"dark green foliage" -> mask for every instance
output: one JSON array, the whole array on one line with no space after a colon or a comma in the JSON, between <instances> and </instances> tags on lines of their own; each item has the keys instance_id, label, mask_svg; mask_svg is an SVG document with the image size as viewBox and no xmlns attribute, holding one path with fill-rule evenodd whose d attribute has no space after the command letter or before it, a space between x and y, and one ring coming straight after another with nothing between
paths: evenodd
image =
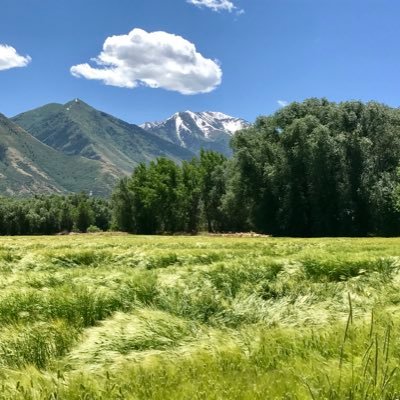
<instances>
[{"instance_id":1,"label":"dark green foliage","mask_svg":"<svg viewBox=\"0 0 400 400\"><path fill-rule=\"evenodd\" d=\"M224 219L220 209L222 197L225 192L225 182L223 178L226 159L223 155L215 152L202 150L200 154L200 165L201 181L200 183L202 198L204 206L204 212L208 230L209 232L220 231L224 228Z\"/></svg>"},{"instance_id":2,"label":"dark green foliage","mask_svg":"<svg viewBox=\"0 0 400 400\"><path fill-rule=\"evenodd\" d=\"M185 219L185 231L191 233L196 233L198 229L200 221L201 213L201 173L199 167L199 162L196 158L189 162L183 162L182 167L182 176L184 189L185 203L184 217Z\"/></svg>"},{"instance_id":3,"label":"dark green foliage","mask_svg":"<svg viewBox=\"0 0 400 400\"><path fill-rule=\"evenodd\" d=\"M92 225L94 221L94 214L88 202L88 198L82 194L78 201L77 207L75 208L74 213L75 226L78 231L82 232L86 232L88 227Z\"/></svg>"},{"instance_id":4,"label":"dark green foliage","mask_svg":"<svg viewBox=\"0 0 400 400\"><path fill-rule=\"evenodd\" d=\"M103 230L108 230L110 222L110 213L108 201L101 199L91 198L84 194L79 195L61 196L54 195L48 196L35 196L31 198L18 199L5 197L0 198L0 235L54 234L61 232L70 232L74 227L81 232L86 232L87 228L93 224Z\"/></svg>"},{"instance_id":5,"label":"dark green foliage","mask_svg":"<svg viewBox=\"0 0 400 400\"><path fill-rule=\"evenodd\" d=\"M112 196L113 210L113 219L112 223L113 227L122 231L129 232L135 232L135 220L133 206L133 198L132 194L128 188L128 178L123 178L117 183L116 187Z\"/></svg>"},{"instance_id":6,"label":"dark green foliage","mask_svg":"<svg viewBox=\"0 0 400 400\"><path fill-rule=\"evenodd\" d=\"M248 219L255 230L281 235L306 236L392 235L400 233L400 214L395 205L395 189L399 184L398 170L400 158L400 112L380 104L355 102L331 103L324 99L311 99L301 103L293 103L270 117L260 117L252 128L238 133L233 141L238 176L235 182L229 186L228 192L230 199L240 196L246 199L248 207Z\"/></svg>"}]
</instances>

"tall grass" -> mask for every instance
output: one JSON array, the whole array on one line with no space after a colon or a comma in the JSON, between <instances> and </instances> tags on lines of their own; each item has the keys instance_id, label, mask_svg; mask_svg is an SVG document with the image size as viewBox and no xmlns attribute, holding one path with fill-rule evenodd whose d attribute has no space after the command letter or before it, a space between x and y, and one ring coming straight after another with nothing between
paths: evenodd
<instances>
[{"instance_id":1,"label":"tall grass","mask_svg":"<svg viewBox=\"0 0 400 400\"><path fill-rule=\"evenodd\" d=\"M399 358L400 302L399 239L274 239L199 237L145 237L102 235L71 237L4 238L0 247L0 399L290 399L395 399L400 396Z\"/></svg>"}]
</instances>

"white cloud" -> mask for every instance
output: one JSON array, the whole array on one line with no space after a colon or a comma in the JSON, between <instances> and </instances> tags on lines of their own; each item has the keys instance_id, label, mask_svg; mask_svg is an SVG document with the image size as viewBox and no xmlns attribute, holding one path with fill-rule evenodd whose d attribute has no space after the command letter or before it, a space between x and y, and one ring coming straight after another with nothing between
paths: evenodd
<instances>
[{"instance_id":1,"label":"white cloud","mask_svg":"<svg viewBox=\"0 0 400 400\"><path fill-rule=\"evenodd\" d=\"M195 6L208 8L212 10L217 12L220 11L226 11L231 12L236 10L238 15L243 14L245 10L240 10L236 7L232 1L228 0L187 0L188 3L195 5Z\"/></svg>"},{"instance_id":2,"label":"white cloud","mask_svg":"<svg viewBox=\"0 0 400 400\"><path fill-rule=\"evenodd\" d=\"M73 76L103 81L107 85L130 88L134 88L140 85L156 88L162 88L186 94L208 93L215 89L221 83L222 72L220 67L216 61L203 57L196 49L194 44L179 36L163 32L147 32L141 29L134 29L129 34L109 37L104 41L103 50L97 58L93 59L95 66L92 66L88 63L72 66L70 70Z\"/></svg>"},{"instance_id":3,"label":"white cloud","mask_svg":"<svg viewBox=\"0 0 400 400\"><path fill-rule=\"evenodd\" d=\"M280 107L284 107L288 105L289 103L288 101L284 100L278 100L277 102Z\"/></svg>"},{"instance_id":4,"label":"white cloud","mask_svg":"<svg viewBox=\"0 0 400 400\"><path fill-rule=\"evenodd\" d=\"M187 0L187 2L196 6L200 7L204 7L212 9L214 11L218 11L225 10L231 12L236 9L236 6L229 0Z\"/></svg>"},{"instance_id":5,"label":"white cloud","mask_svg":"<svg viewBox=\"0 0 400 400\"><path fill-rule=\"evenodd\" d=\"M0 71L18 67L24 67L28 65L31 61L31 57L27 56L22 56L17 53L16 49L8 45L0 44Z\"/></svg>"}]
</instances>

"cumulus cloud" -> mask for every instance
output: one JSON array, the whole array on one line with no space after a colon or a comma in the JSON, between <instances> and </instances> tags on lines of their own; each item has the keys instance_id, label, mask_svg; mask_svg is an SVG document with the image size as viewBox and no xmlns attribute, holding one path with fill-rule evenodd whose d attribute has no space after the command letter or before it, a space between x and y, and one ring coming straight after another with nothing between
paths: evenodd
<instances>
[{"instance_id":1,"label":"cumulus cloud","mask_svg":"<svg viewBox=\"0 0 400 400\"><path fill-rule=\"evenodd\" d=\"M289 103L288 101L284 100L278 100L277 102L280 107L284 107L288 105Z\"/></svg>"},{"instance_id":2,"label":"cumulus cloud","mask_svg":"<svg viewBox=\"0 0 400 400\"><path fill-rule=\"evenodd\" d=\"M31 57L27 56L22 56L17 53L16 49L8 45L0 44L0 71L18 67L24 67L28 65L31 61Z\"/></svg>"},{"instance_id":3,"label":"cumulus cloud","mask_svg":"<svg viewBox=\"0 0 400 400\"><path fill-rule=\"evenodd\" d=\"M156 88L161 88L178 92L184 94L194 94L211 92L221 83L222 72L220 67L216 61L203 57L196 49L195 45L182 37L164 32L147 32L141 29L134 29L129 34L109 37L105 40L102 51L98 57L93 59L92 66L88 63L72 66L70 70L73 76L102 81L108 85L129 88L134 88L140 85Z\"/></svg>"}]
</instances>

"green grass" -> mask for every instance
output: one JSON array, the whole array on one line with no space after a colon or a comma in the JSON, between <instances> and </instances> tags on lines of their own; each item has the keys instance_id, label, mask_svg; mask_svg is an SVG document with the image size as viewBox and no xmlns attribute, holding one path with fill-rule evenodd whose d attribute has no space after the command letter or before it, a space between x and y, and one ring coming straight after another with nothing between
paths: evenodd
<instances>
[{"instance_id":1,"label":"green grass","mask_svg":"<svg viewBox=\"0 0 400 400\"><path fill-rule=\"evenodd\" d=\"M147 237L105 234L60 237L2 237L0 244L0 399L133 399L189 399L398 399L400 393L400 239L301 239L198 237Z\"/></svg>"}]
</instances>

